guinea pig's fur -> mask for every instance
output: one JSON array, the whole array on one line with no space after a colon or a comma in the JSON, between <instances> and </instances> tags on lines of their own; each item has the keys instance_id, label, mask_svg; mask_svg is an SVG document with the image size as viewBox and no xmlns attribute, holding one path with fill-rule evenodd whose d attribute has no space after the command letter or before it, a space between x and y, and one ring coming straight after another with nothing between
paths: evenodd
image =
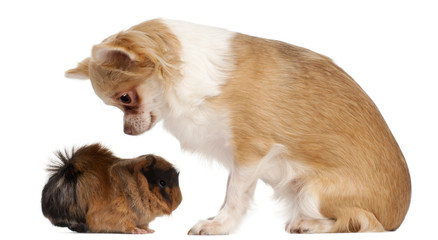
<instances>
[{"instance_id":1,"label":"guinea pig's fur","mask_svg":"<svg viewBox=\"0 0 438 240\"><path fill-rule=\"evenodd\" d=\"M72 151L71 155L58 152L57 155L60 161L49 168L52 173L42 192L42 198L41 202L43 214L56 226L65 227L78 232L107 232L130 233L153 233L147 226L156 216L169 215L175 210L182 200L178 179L179 172L168 162L159 156L151 155L145 155L131 159L121 159L113 155L111 151L99 144L92 144Z\"/></svg>"}]
</instances>

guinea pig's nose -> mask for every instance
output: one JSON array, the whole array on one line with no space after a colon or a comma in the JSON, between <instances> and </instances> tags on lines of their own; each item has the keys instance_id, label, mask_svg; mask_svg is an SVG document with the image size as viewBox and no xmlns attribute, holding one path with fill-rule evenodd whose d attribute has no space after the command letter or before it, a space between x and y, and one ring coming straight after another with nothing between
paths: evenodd
<instances>
[{"instance_id":1,"label":"guinea pig's nose","mask_svg":"<svg viewBox=\"0 0 438 240\"><path fill-rule=\"evenodd\" d=\"M177 188L172 191L176 191L175 195L176 195L174 200L172 202L172 207L171 205L172 211L176 209L180 204L182 201L182 194L179 187L177 187Z\"/></svg>"}]
</instances>

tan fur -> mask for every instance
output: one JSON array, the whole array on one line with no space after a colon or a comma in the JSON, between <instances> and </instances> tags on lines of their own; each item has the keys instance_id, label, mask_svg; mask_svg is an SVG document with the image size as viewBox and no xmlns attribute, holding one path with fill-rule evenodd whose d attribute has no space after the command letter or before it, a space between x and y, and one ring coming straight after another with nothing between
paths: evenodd
<instances>
[{"instance_id":1,"label":"tan fur","mask_svg":"<svg viewBox=\"0 0 438 240\"><path fill-rule=\"evenodd\" d=\"M403 156L395 140L377 108L361 88L341 69L328 58L299 47L275 41L251 37L240 34L234 39L233 48L236 54L236 68L228 82L223 88L223 94L210 101L214 104L229 107L232 121L235 153L234 158L237 164L253 164L266 155L273 143L279 143L287 147L291 159L311 168L311 174L302 179L302 185L312 186L311 191L316 193L320 200L320 211L326 218L338 220L331 232L351 231L348 226L354 220L366 226L366 221L370 222L368 229L358 227L361 231L375 231L388 230L395 230L402 222L409 206L411 186L408 169Z\"/></svg>"},{"instance_id":2,"label":"tan fur","mask_svg":"<svg viewBox=\"0 0 438 240\"><path fill-rule=\"evenodd\" d=\"M345 232L394 230L398 228L406 215L410 203L411 187L409 172L403 154L376 106L354 80L328 58L303 48L280 42L235 33L231 43L231 56L223 56L230 58L234 65L225 84L221 88L221 94L204 100L208 107L222 113L230 118L234 162L232 180L240 184L247 178L239 169L256 169L260 172L265 171L253 166L261 166L260 161L276 146L283 146L286 150L279 155L305 170L292 178L290 191L297 195L305 192L318 199L318 209L323 219L295 219L287 229L294 233L309 232ZM93 55L89 63L89 72L83 69L84 62L66 74L81 74L90 77L97 94L106 102L124 109L126 115L130 111L119 103L120 93L133 91L140 98L148 94L147 90L136 87L141 83L158 80L165 90L168 97L172 88L184 73L179 71L181 45L177 39L160 21L146 22L132 28L148 35L147 39L128 34L117 40L124 33L109 38L93 49ZM227 232L229 227L220 230L233 211L228 210L217 219L201 222L195 229L195 234L201 234L208 230L220 233ZM98 51L103 45L114 48L110 56ZM250 194L256 184L249 182L247 188L234 188ZM227 205L231 210L235 205ZM246 208L241 208L242 215ZM123 49L119 54L117 49Z\"/></svg>"}]
</instances>

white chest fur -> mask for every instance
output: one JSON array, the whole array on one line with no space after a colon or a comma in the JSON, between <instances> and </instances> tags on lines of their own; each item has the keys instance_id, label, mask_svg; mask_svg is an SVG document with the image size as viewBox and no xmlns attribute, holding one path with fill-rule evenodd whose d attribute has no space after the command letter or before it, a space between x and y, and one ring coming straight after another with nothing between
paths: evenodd
<instances>
[{"instance_id":1,"label":"white chest fur","mask_svg":"<svg viewBox=\"0 0 438 240\"><path fill-rule=\"evenodd\" d=\"M181 115L177 117L169 116L164 120L164 127L176 137L180 142L182 149L202 154L206 157L215 159L222 163L225 167L230 168L233 161L232 154L231 135L227 118L219 114L211 113L211 110L206 109L196 111L189 116Z\"/></svg>"},{"instance_id":2,"label":"white chest fur","mask_svg":"<svg viewBox=\"0 0 438 240\"><path fill-rule=\"evenodd\" d=\"M176 82L166 98L170 111L164 119L164 127L170 131L180 142L183 149L196 152L220 161L227 167L231 167L232 161L232 152L230 123L227 112L219 112L210 106L207 99L221 94L221 86L225 83L234 66L231 52L230 43L234 33L221 29L177 21L164 20L164 22L176 36L180 42L182 47L181 57L182 63L181 69L182 79Z\"/></svg>"}]
</instances>

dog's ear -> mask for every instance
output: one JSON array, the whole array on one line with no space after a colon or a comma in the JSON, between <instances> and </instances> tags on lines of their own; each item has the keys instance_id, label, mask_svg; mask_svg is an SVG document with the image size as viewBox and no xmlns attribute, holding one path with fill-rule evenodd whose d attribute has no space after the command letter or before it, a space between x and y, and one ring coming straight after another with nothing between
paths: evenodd
<instances>
[{"instance_id":1,"label":"dog's ear","mask_svg":"<svg viewBox=\"0 0 438 240\"><path fill-rule=\"evenodd\" d=\"M78 63L77 67L66 71L64 75L68 78L79 79L89 79L89 66L90 58L87 58L82 61L83 62Z\"/></svg>"},{"instance_id":2,"label":"dog's ear","mask_svg":"<svg viewBox=\"0 0 438 240\"><path fill-rule=\"evenodd\" d=\"M124 47L113 46L102 43L104 44L95 45L92 50L92 57L93 61L99 65L109 68L113 68L125 71L133 70L136 66L136 62L139 60L137 55L133 53L128 51Z\"/></svg>"},{"instance_id":3,"label":"dog's ear","mask_svg":"<svg viewBox=\"0 0 438 240\"><path fill-rule=\"evenodd\" d=\"M106 68L119 70L127 72L138 72L146 69L150 70L154 69L155 64L152 56L157 54L153 46L155 45L148 35L143 32L132 30L127 30L109 37L99 44L94 46L92 50L92 61L97 64Z\"/></svg>"},{"instance_id":4,"label":"dog's ear","mask_svg":"<svg viewBox=\"0 0 438 240\"><path fill-rule=\"evenodd\" d=\"M150 34L141 31L131 30L127 30L112 36L106 39L101 43L93 47L91 60L95 63L106 68L120 70L126 72L143 74L155 72L160 76L165 77L173 76L174 77L178 74L176 65L179 63L179 56L177 56L177 52L179 45L175 43L171 46L168 39L165 39L157 34L150 33Z\"/></svg>"},{"instance_id":5,"label":"dog's ear","mask_svg":"<svg viewBox=\"0 0 438 240\"><path fill-rule=\"evenodd\" d=\"M79 63L77 67L66 72L66 77L72 78L89 79L89 63L96 64L107 69L113 69L136 74L146 74L157 73L159 77L165 78L176 77L180 75L178 66L180 63L179 54L179 42L175 39L168 37L166 38L157 34L151 34L149 35L144 32L133 30L127 30L112 36L106 39L101 43L93 47L91 57Z\"/></svg>"}]
</instances>

